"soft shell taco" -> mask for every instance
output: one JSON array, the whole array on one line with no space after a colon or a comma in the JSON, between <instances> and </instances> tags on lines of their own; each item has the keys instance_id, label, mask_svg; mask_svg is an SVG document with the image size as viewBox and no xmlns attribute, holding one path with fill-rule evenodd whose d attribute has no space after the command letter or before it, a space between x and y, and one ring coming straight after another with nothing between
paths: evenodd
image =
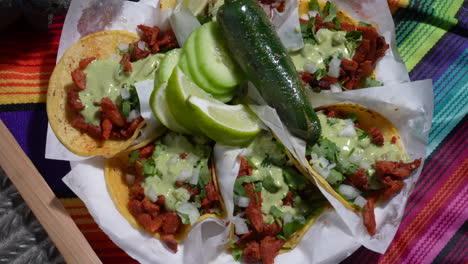
<instances>
[{"instance_id":1,"label":"soft shell taco","mask_svg":"<svg viewBox=\"0 0 468 264\"><path fill-rule=\"evenodd\" d=\"M303 81L311 87L314 91L327 90L331 89L333 92L352 89L376 86L382 86L381 82L375 80L375 69L377 61L383 56L389 47L384 37L379 34L375 26L362 21L357 22L351 15L337 8L331 1L301 0L299 4L299 11L302 33L305 43L304 48L291 54L293 61L301 75Z\"/></svg>"},{"instance_id":2,"label":"soft shell taco","mask_svg":"<svg viewBox=\"0 0 468 264\"><path fill-rule=\"evenodd\" d=\"M215 171L211 161L211 154L213 142L203 137L184 136L173 132L169 132L155 140L140 144L107 160L105 167L105 177L108 190L119 212L135 227L150 233L165 243L173 252L177 252L177 245L185 239L194 224L208 217L225 217L224 203L220 195Z\"/></svg>"},{"instance_id":3,"label":"soft shell taco","mask_svg":"<svg viewBox=\"0 0 468 264\"><path fill-rule=\"evenodd\" d=\"M272 263L277 254L289 251L295 247L320 213L329 206L327 201L312 183L309 178L300 173L289 159L280 143L269 134L263 132L251 143L239 158L240 162L240 167L234 187L234 219L229 248L236 260L241 259L248 263L257 262Z\"/></svg>"},{"instance_id":4,"label":"soft shell taco","mask_svg":"<svg viewBox=\"0 0 468 264\"><path fill-rule=\"evenodd\" d=\"M401 191L404 185L403 180L410 176L421 164L421 159L417 159L411 162L403 149L398 131L389 120L378 113L358 105L346 104L338 104L331 106L325 106L317 109L322 129L322 135L316 144L307 146L306 157L309 162L307 169L319 183L319 184L351 210L362 213L365 226L371 236L377 232L374 211L375 203L388 201L395 194Z\"/></svg>"},{"instance_id":5,"label":"soft shell taco","mask_svg":"<svg viewBox=\"0 0 468 264\"><path fill-rule=\"evenodd\" d=\"M163 55L157 53L177 47L177 43L172 32L161 33L158 27L137 26L142 32L141 36L125 31L113 30L94 33L87 36L74 43L64 54L56 66L49 82L47 101L47 111L50 124L57 137L70 151L82 156L91 156L98 155L111 156L129 147L137 136L139 131L145 123L139 112L139 99L133 83L154 78L154 74Z\"/></svg>"}]
</instances>

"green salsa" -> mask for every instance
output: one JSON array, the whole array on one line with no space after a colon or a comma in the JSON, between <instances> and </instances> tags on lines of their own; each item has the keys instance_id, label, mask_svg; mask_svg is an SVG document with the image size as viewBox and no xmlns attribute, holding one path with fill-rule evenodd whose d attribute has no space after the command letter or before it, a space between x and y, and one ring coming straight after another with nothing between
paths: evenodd
<instances>
[{"instance_id":1,"label":"green salsa","mask_svg":"<svg viewBox=\"0 0 468 264\"><path fill-rule=\"evenodd\" d=\"M326 66L324 61L333 56L338 56L339 53L345 58L351 60L355 51L349 50L346 45L346 31L332 31L328 29L320 29L316 34L317 44L306 43L302 49L298 51L290 52L290 55L297 70L300 71L304 71L304 65L308 62L312 62L317 69L324 69Z\"/></svg>"},{"instance_id":2,"label":"green salsa","mask_svg":"<svg viewBox=\"0 0 468 264\"><path fill-rule=\"evenodd\" d=\"M103 97L109 97L116 105L120 105L121 95L120 97L122 86L125 84L132 84L136 82L153 79L160 62L165 55L163 54L154 54L132 63L132 72L128 73L121 71L121 67L118 60L110 57L102 60L96 60L89 64L84 71L87 75L86 80L86 89L79 92L79 94L81 101L85 107L81 112L86 121L91 124L96 125L100 125L99 106L94 105L94 102L100 102Z\"/></svg>"}]
</instances>

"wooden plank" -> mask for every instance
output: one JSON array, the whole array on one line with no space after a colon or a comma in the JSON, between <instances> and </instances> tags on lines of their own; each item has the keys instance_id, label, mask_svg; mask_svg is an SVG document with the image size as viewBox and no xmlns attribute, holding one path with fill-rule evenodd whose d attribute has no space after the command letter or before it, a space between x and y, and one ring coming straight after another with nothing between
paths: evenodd
<instances>
[{"instance_id":1,"label":"wooden plank","mask_svg":"<svg viewBox=\"0 0 468 264\"><path fill-rule=\"evenodd\" d=\"M0 119L0 165L4 170L36 217L47 232L49 236L65 259L67 263L80 264L84 263L95 264L102 263L95 253L66 210L54 194L41 175L16 141L13 136Z\"/></svg>"}]
</instances>

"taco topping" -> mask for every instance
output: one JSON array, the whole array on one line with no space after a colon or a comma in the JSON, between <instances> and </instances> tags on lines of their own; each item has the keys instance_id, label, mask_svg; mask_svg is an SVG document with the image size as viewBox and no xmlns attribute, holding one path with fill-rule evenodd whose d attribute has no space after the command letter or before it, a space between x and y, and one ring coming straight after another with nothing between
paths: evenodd
<instances>
[{"instance_id":1,"label":"taco topping","mask_svg":"<svg viewBox=\"0 0 468 264\"><path fill-rule=\"evenodd\" d=\"M113 57L99 59L92 57L82 59L79 63L79 68L70 73L75 86L67 89L68 104L71 114L71 123L74 127L96 139L110 139L117 140L130 138L143 119L139 113L139 104L138 97L133 83L145 80L152 79L164 54L156 54L161 51L166 51L178 47L174 34L171 30L162 33L158 27L149 27L140 24L138 28L142 31L141 40L130 44L121 44L117 49L122 56L119 60Z\"/></svg>"},{"instance_id":2,"label":"taco topping","mask_svg":"<svg viewBox=\"0 0 468 264\"><path fill-rule=\"evenodd\" d=\"M234 187L235 214L234 229L235 235L230 245L233 255L236 259L242 258L246 262L250 263L255 262L272 263L275 257L283 247L298 232L305 227L311 218L321 212L326 201L306 177L300 174L289 161L280 144L270 135L262 133L248 146L248 154L239 157L240 167Z\"/></svg>"},{"instance_id":3,"label":"taco topping","mask_svg":"<svg viewBox=\"0 0 468 264\"><path fill-rule=\"evenodd\" d=\"M322 10L317 1L313 0L309 2L310 12L302 15L300 19L302 34L306 44L301 50L291 53L294 64L301 73L302 80L316 91L332 89L333 93L342 89L352 89L382 85L379 81L372 80L371 76L379 59L384 56L385 52L389 47L385 40L372 25L362 22L356 26L344 21L340 21L337 15L338 9L334 4L328 1Z\"/></svg>"},{"instance_id":4,"label":"taco topping","mask_svg":"<svg viewBox=\"0 0 468 264\"><path fill-rule=\"evenodd\" d=\"M177 252L177 243L175 238L182 230L182 225L192 225L199 219L200 215L210 213L221 214L221 206L218 192L209 169L209 159L211 151L211 142L203 138L197 137L187 137L171 132L158 141L132 152L129 156L129 164L127 173L135 176L133 182L127 182L130 186L130 198L128 204L131 213L137 221L147 232L160 234L161 239L172 251Z\"/></svg>"},{"instance_id":5,"label":"taco topping","mask_svg":"<svg viewBox=\"0 0 468 264\"><path fill-rule=\"evenodd\" d=\"M410 163L408 157L391 140L385 141L382 131L374 127L366 131L360 129L359 121L355 115L351 114L344 115L332 107L318 113L323 133L318 143L307 147L306 155L313 169L324 178L347 200L363 211L364 223L370 235L375 235L375 219L373 211L376 201L387 201L395 194L401 191L404 185L403 180L410 176L412 172L420 166L421 159L417 159Z\"/></svg>"}]
</instances>

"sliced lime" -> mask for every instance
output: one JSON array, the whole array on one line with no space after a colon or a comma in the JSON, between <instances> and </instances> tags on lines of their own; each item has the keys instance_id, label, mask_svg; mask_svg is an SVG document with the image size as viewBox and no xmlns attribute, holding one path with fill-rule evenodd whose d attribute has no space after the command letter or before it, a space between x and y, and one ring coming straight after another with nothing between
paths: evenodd
<instances>
[{"instance_id":1,"label":"sliced lime","mask_svg":"<svg viewBox=\"0 0 468 264\"><path fill-rule=\"evenodd\" d=\"M221 144L237 146L248 142L254 138L260 131L259 119L244 105L229 105L214 101L208 100L195 96L190 96L187 102L192 108L197 117L198 125L201 131L207 136Z\"/></svg>"},{"instance_id":2,"label":"sliced lime","mask_svg":"<svg viewBox=\"0 0 468 264\"><path fill-rule=\"evenodd\" d=\"M195 16L202 12L208 3L208 0L183 0L181 4L181 7L185 7L190 9L193 13Z\"/></svg>"},{"instance_id":3,"label":"sliced lime","mask_svg":"<svg viewBox=\"0 0 468 264\"><path fill-rule=\"evenodd\" d=\"M189 131L179 124L173 116L169 109L166 98L166 93L167 83L162 83L158 88L153 91L150 98L150 105L155 116L159 119L162 124L171 130L177 132L182 133L189 134Z\"/></svg>"}]
</instances>

